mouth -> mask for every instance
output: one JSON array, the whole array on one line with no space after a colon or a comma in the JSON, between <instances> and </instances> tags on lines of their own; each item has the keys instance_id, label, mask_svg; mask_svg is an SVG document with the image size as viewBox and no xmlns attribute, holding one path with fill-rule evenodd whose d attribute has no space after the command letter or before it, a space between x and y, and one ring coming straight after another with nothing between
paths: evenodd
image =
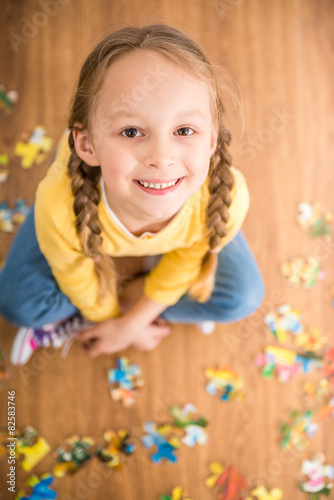
<instances>
[{"instance_id":1,"label":"mouth","mask_svg":"<svg viewBox=\"0 0 334 500\"><path fill-rule=\"evenodd\" d=\"M181 178L161 180L152 179L148 180L134 180L135 184L143 190L152 194L165 194L173 191L180 185L184 178L185 177L181 177Z\"/></svg>"}]
</instances>

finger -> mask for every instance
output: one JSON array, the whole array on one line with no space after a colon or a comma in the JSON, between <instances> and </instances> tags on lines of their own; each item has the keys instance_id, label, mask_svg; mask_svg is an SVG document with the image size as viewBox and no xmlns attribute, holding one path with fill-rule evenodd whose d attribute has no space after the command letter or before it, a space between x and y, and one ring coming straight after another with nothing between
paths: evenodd
<instances>
[{"instance_id":1,"label":"finger","mask_svg":"<svg viewBox=\"0 0 334 500\"><path fill-rule=\"evenodd\" d=\"M92 341L82 345L85 351L89 357L94 358L98 356L102 352L101 349L100 343L98 340L94 340Z\"/></svg>"},{"instance_id":2,"label":"finger","mask_svg":"<svg viewBox=\"0 0 334 500\"><path fill-rule=\"evenodd\" d=\"M163 336L163 337L171 333L171 328L167 326L157 326L155 329L155 334L158 336Z\"/></svg>"},{"instance_id":3,"label":"finger","mask_svg":"<svg viewBox=\"0 0 334 500\"><path fill-rule=\"evenodd\" d=\"M153 323L154 325L161 326L167 325L166 319L165 321L163 318L159 317L157 318L153 321Z\"/></svg>"},{"instance_id":4,"label":"finger","mask_svg":"<svg viewBox=\"0 0 334 500\"><path fill-rule=\"evenodd\" d=\"M82 342L96 338L96 332L91 329L86 329L81 331L76 334L76 339Z\"/></svg>"}]
</instances>

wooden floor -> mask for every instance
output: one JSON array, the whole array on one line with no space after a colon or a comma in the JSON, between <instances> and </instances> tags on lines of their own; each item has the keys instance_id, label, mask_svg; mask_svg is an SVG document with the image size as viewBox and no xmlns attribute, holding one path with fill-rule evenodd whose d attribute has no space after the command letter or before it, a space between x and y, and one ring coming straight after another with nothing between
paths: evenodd
<instances>
[{"instance_id":1,"label":"wooden floor","mask_svg":"<svg viewBox=\"0 0 334 500\"><path fill-rule=\"evenodd\" d=\"M251 195L251 205L244 231L257 258L266 282L266 299L259 311L245 321L233 325L219 326L211 336L204 336L193 326L175 326L171 335L152 353L128 351L131 361L139 363L144 373L145 386L134 409L124 409L108 396L107 370L115 364L116 356L104 356L92 361L74 344L66 360L51 351L38 352L24 368L10 367L10 378L0 393L0 428L7 425L7 390L16 390L16 427L35 426L54 448L74 433L100 438L105 429L130 428L138 447L121 472L114 472L95 462L74 476L55 480L59 500L74 499L157 500L179 483L193 500L217 499L217 493L204 487L210 461L221 461L226 465L233 463L252 486L259 484L284 489L284 499L295 500L306 498L298 489L301 461L319 451L324 451L328 463L334 463L333 421L325 421L304 452L287 452L280 449L278 429L280 422L287 420L289 410L306 410L301 392L307 376L300 375L287 384L263 380L254 362L255 354L272 340L264 331L263 314L285 302L304 311L306 324L320 327L323 334L334 340L331 290L334 283L333 245L319 253L328 276L312 290L295 290L286 285L278 271L279 264L292 252L308 255L319 250L319 244L301 231L296 224L297 205L302 201L320 203L333 212L334 158L333 148L334 114L334 3L330 0L158 0L125 2L120 0L52 0L52 15L41 16L43 2L8 0L1 4L0 45L1 83L20 92L20 101L12 115L0 118L0 153L12 153L20 134L41 123L56 142L65 128L69 100L81 65L86 55L103 33L127 23L166 22L182 30L201 44L216 64L224 67L243 100L242 112L233 106L231 98L224 92L228 113L228 124L233 133L232 150L235 164L246 176ZM139 442L144 421L152 419L162 422L167 417L170 406L192 402L209 421L210 444L189 449L182 446L177 465L154 465ZM242 402L223 403L205 392L204 368L219 364L233 368L246 379L246 399ZM0 188L0 202L22 196L31 204L37 186L48 168L46 162L28 172L13 164L8 183ZM1 319L1 346L8 358L16 329ZM15 498L7 489L4 477L8 472L7 459L0 460L2 500ZM33 470L38 474L50 471L55 459L50 454ZM0 255L5 256L13 236L0 234ZM29 475L17 467L17 491Z\"/></svg>"}]
</instances>

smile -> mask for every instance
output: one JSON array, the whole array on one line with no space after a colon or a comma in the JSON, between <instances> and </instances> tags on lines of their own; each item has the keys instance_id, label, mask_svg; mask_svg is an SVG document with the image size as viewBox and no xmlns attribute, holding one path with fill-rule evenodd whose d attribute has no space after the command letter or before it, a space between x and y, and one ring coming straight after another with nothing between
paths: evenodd
<instances>
[{"instance_id":1,"label":"smile","mask_svg":"<svg viewBox=\"0 0 334 500\"><path fill-rule=\"evenodd\" d=\"M163 180L159 181L154 179L150 180L144 180L140 181L138 180L134 180L135 184L143 190L149 193L154 194L166 194L171 192L178 188L182 181L183 181L184 177L170 180Z\"/></svg>"},{"instance_id":2,"label":"smile","mask_svg":"<svg viewBox=\"0 0 334 500\"><path fill-rule=\"evenodd\" d=\"M142 182L144 181L138 181L142 186L155 189L164 189L173 186L177 183L179 179L176 179L176 180L168 182L156 183Z\"/></svg>"}]
</instances>

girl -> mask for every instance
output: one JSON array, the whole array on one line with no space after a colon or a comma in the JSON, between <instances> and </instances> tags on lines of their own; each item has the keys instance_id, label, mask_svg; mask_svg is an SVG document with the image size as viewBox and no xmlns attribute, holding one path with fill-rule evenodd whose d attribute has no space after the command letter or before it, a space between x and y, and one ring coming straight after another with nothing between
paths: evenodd
<instances>
[{"instance_id":1,"label":"girl","mask_svg":"<svg viewBox=\"0 0 334 500\"><path fill-rule=\"evenodd\" d=\"M176 29L163 25L152 25L141 28L127 27L109 35L93 50L83 65L69 118L68 131L61 140L56 157L45 178L38 187L35 205L16 237L0 279L1 298L0 311L7 320L21 327L14 343L12 362L20 364L27 360L34 349L49 342L60 345L72 330L82 329L76 336L91 356L120 351L132 345L140 349L154 349L170 330L166 322L197 323L238 321L256 310L263 298L264 288L260 272L240 229L248 208L248 192L243 175L232 166L228 149L230 134L223 124L223 108L213 67L196 44Z\"/></svg>"}]
</instances>

